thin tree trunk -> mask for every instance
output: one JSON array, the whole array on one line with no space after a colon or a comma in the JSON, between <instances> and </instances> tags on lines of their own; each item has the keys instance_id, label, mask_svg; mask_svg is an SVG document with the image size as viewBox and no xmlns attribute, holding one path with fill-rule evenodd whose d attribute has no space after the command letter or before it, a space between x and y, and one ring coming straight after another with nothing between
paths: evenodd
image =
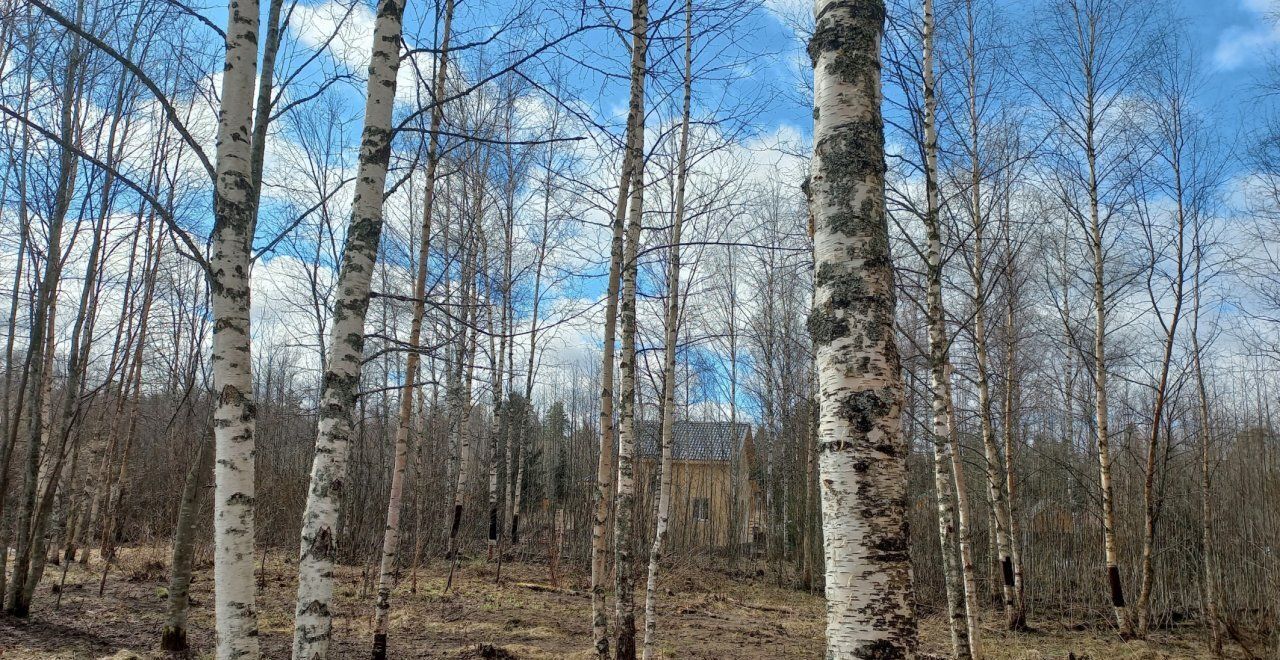
<instances>
[{"instance_id":1,"label":"thin tree trunk","mask_svg":"<svg viewBox=\"0 0 1280 660\"><path fill-rule=\"evenodd\" d=\"M1020 383L1016 369L1018 353L1018 329L1016 325L1016 294L1018 286L1014 279L1016 275L1012 240L1009 235L1011 229L1007 226L1008 216L1007 209L1003 217L1006 222L1004 229L1006 252L1005 274L1007 285L1005 319L1006 352L1005 357L1005 389L1003 403L1004 478L1009 515L1010 557L1015 588L1015 612L1014 629L1026 629L1026 602L1024 596L1024 578L1020 548L1021 530L1014 508L1016 491L1014 447L1020 408ZM1070 396L1066 405L1070 406ZM1009 570L1002 567L1002 572Z\"/></svg>"},{"instance_id":2,"label":"thin tree trunk","mask_svg":"<svg viewBox=\"0 0 1280 660\"><path fill-rule=\"evenodd\" d=\"M613 399L615 343L621 275L624 265L624 223L628 215L628 203L635 169L643 168L641 134L643 123L645 59L647 24L647 4L642 0L633 0L631 79L629 109L618 195L612 229L611 262L607 290L601 377L600 446L597 470L592 537L592 572L591 576L594 644L598 657L604 660L610 657L607 610L605 601L608 541L606 528L614 492L612 480L614 438ZM634 658L634 642L630 654ZM614 515L619 513L615 506Z\"/></svg>"},{"instance_id":3,"label":"thin tree trunk","mask_svg":"<svg viewBox=\"0 0 1280 660\"><path fill-rule=\"evenodd\" d=\"M205 476L211 469L212 448L209 442L201 441L193 464L186 477L180 499L172 551L171 573L168 589L168 605L167 620L161 636L161 649L173 653L182 653L188 650L187 623L189 607L189 589L191 581L199 494L203 487Z\"/></svg>"},{"instance_id":4,"label":"thin tree trunk","mask_svg":"<svg viewBox=\"0 0 1280 660\"><path fill-rule=\"evenodd\" d=\"M1202 515L1202 560L1205 619L1210 631L1211 651L1215 657L1222 657L1222 636L1218 607L1218 580L1215 562L1214 508L1212 496L1212 431L1207 390L1201 363L1202 352L1198 334L1201 303L1201 248L1197 232L1194 253L1193 287L1192 296L1193 307L1190 331L1192 346L1192 363L1196 384L1199 421L1200 451L1200 480Z\"/></svg>"},{"instance_id":5,"label":"thin tree trunk","mask_svg":"<svg viewBox=\"0 0 1280 660\"><path fill-rule=\"evenodd\" d=\"M1011 544L1009 532L1011 518L1006 496L1002 462L993 427L989 369L989 354L987 338L987 293L984 233L988 217L983 210L982 173L978 69L979 63L976 39L978 30L973 10L973 1L965 3L967 74L966 78L969 125L970 187L971 241L973 254L971 268L974 303L973 331L977 373L978 407L984 451L987 492L993 509L996 570L1001 582L1001 594L1008 630L1018 630L1025 627L1017 606Z\"/></svg>"},{"instance_id":6,"label":"thin tree trunk","mask_svg":"<svg viewBox=\"0 0 1280 660\"><path fill-rule=\"evenodd\" d=\"M115 526L122 507L128 473L128 457L136 431L141 396L144 353L147 342L147 329L161 257L161 241L153 239L155 219L153 215L148 224L144 257L143 297L138 311L139 324L127 389L130 406L123 436L124 440L120 455L120 465L118 473L110 480L102 534L102 548L112 548L111 552L104 553L103 571L99 589L99 596L104 592L107 574L114 554Z\"/></svg>"},{"instance_id":7,"label":"thin tree trunk","mask_svg":"<svg viewBox=\"0 0 1280 660\"><path fill-rule=\"evenodd\" d=\"M965 622L970 654L973 658L978 659L982 657L980 640L978 595L975 574L975 565L972 554L972 534L969 521L971 510L968 501L962 457L962 448L958 440L954 445L951 455L952 469L956 491L956 506L957 538L960 555L960 567L963 584ZM956 425L955 410L952 395L952 365L947 363L944 386L945 406L948 422L948 427L954 441Z\"/></svg>"},{"instance_id":8,"label":"thin tree trunk","mask_svg":"<svg viewBox=\"0 0 1280 660\"><path fill-rule=\"evenodd\" d=\"M679 330L681 247L681 236L685 210L685 196L688 173L688 150L692 79L692 0L686 0L685 8L684 80L682 110L673 221L671 233L668 273L663 370L661 461L656 526L653 543L650 550L645 603L645 629L643 647L643 659L648 660L655 657L657 618L656 614L657 584L661 558L668 534L671 500L675 414L675 363ZM736 434L736 425L732 429Z\"/></svg>"},{"instance_id":9,"label":"thin tree trunk","mask_svg":"<svg viewBox=\"0 0 1280 660\"><path fill-rule=\"evenodd\" d=\"M1088 166L1089 221L1093 272L1094 332L1093 342L1094 360L1095 419L1101 489L1104 542L1104 556L1111 600L1121 636L1127 638L1132 636L1133 628L1127 612L1119 566L1119 562L1109 440L1106 347L1106 297L1104 273L1104 250L1099 205L1099 187L1097 182L1092 105L1090 102L1086 141L1086 158Z\"/></svg>"},{"instance_id":10,"label":"thin tree trunk","mask_svg":"<svg viewBox=\"0 0 1280 660\"><path fill-rule=\"evenodd\" d=\"M358 387L370 286L382 233L382 210L386 175L391 153L391 121L399 65L403 0L378 0L368 78L365 119L352 213L337 284L338 296L334 306L329 355L320 400L318 430L308 498L302 523L293 647L293 660L322 660L328 656L332 625L333 568L336 554L338 512L344 492L352 426L352 412Z\"/></svg>"},{"instance_id":11,"label":"thin tree trunk","mask_svg":"<svg viewBox=\"0 0 1280 660\"><path fill-rule=\"evenodd\" d=\"M443 117L442 107L452 15L454 2L447 0L445 8L441 47L434 84L425 185L418 258L413 291L414 298L403 389L401 389L395 439L395 453L382 548L375 611L372 650L373 660L386 660L388 624L390 617L390 596L394 583L401 531L400 522L404 481L408 460L414 396L418 389L417 381L419 372L422 323L425 311L426 283L429 262L431 229L435 198L435 185L439 160L439 128Z\"/></svg>"},{"instance_id":12,"label":"thin tree trunk","mask_svg":"<svg viewBox=\"0 0 1280 660\"><path fill-rule=\"evenodd\" d=\"M927 302L934 471L938 502L938 521L949 627L954 657L960 660L977 657L976 627L968 625L968 585L971 581L972 566L956 557L957 546L968 549L967 524L958 529L958 519L967 520L967 508L961 503L964 496L962 467L957 460L950 397L950 361L946 314L942 297L942 256L938 170L938 140L936 126L936 101L934 75L934 20L932 0L923 0L923 125L926 201L925 209Z\"/></svg>"},{"instance_id":13,"label":"thin tree trunk","mask_svg":"<svg viewBox=\"0 0 1280 660\"><path fill-rule=\"evenodd\" d=\"M478 342L478 293L476 284L480 245L484 241L483 232L476 227L481 219L484 206L484 174L489 167L488 151L479 168L480 173L474 195L475 199L470 234L459 243L467 246L467 256L461 272L461 283L459 290L465 310L469 305L470 313L464 315L459 325L464 339L458 349L450 397L458 448L458 467L454 482L452 516L446 556L451 562L445 592L451 588L460 552L458 539L466 500L466 493L472 458L472 437L470 421L472 409L472 390Z\"/></svg>"},{"instance_id":14,"label":"thin tree trunk","mask_svg":"<svg viewBox=\"0 0 1280 660\"><path fill-rule=\"evenodd\" d=\"M639 239L643 221L644 177L644 80L647 55L648 0L632 0L632 91L628 123L636 126L630 145L633 166L627 229L623 251L620 317L621 334L618 461L615 504L615 580L616 660L634 660L636 656L634 587L635 509L634 463L636 439L635 409L636 405L636 312Z\"/></svg>"},{"instance_id":15,"label":"thin tree trunk","mask_svg":"<svg viewBox=\"0 0 1280 660\"><path fill-rule=\"evenodd\" d=\"M1144 638L1149 632L1151 615L1150 606L1154 577L1155 534L1160 505L1155 492L1156 463L1161 425L1165 417L1166 400L1168 395L1169 375L1184 303L1186 278L1185 246L1187 221L1182 170L1182 138L1179 121L1174 119L1174 134L1169 136L1170 162L1172 166L1176 239L1173 269L1173 308L1167 323L1158 306L1159 297L1165 292L1158 292L1150 279L1148 288L1155 313L1165 332L1165 339L1158 378L1155 387L1151 429L1148 441L1143 487L1144 521L1140 591L1137 606L1137 635ZM1162 257L1152 244L1152 261L1148 265L1148 277L1152 278L1159 268L1158 262ZM1175 97L1173 106L1177 108L1179 99ZM1173 438L1166 438L1166 442L1171 443Z\"/></svg>"},{"instance_id":16,"label":"thin tree trunk","mask_svg":"<svg viewBox=\"0 0 1280 660\"><path fill-rule=\"evenodd\" d=\"M44 270L34 303L26 363L27 383L31 393L26 402L28 433L26 472L17 527L17 543L11 581L7 586L5 611L19 617L28 617L33 584L28 589L29 571L38 542L34 537L40 476L41 445L45 429L41 423L46 381L53 376L46 367L46 351L53 351L44 337L53 312L62 266L62 235L69 210L73 201L78 165L74 144L77 132L74 125L79 115L78 95L81 64L83 60L79 37L73 37L66 65L60 111L60 140L58 174L54 195L54 207L49 222ZM77 2L76 23L83 21L84 2Z\"/></svg>"},{"instance_id":17,"label":"thin tree trunk","mask_svg":"<svg viewBox=\"0 0 1280 660\"><path fill-rule=\"evenodd\" d=\"M886 15L882 0L818 0L815 9L815 32L808 48L814 63L814 156L807 188L814 221L815 293L808 327L816 344L820 407L819 454L827 598L826 657L830 660L876 657L913 658L918 644L914 606L906 508L907 444L901 432L902 390L899 358L893 334L894 290L884 193L885 161L880 79L880 43Z\"/></svg>"}]
</instances>

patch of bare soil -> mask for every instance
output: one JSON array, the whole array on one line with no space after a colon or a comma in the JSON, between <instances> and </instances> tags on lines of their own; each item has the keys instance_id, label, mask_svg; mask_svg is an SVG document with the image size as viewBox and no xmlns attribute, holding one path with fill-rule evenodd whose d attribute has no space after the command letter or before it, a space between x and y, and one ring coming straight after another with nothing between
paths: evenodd
<instances>
[{"instance_id":1,"label":"patch of bare soil","mask_svg":"<svg viewBox=\"0 0 1280 660\"><path fill-rule=\"evenodd\" d=\"M583 575L561 579L559 588L550 588L545 565L509 564L502 566L503 585L495 584L496 566L481 559L461 562L451 591L444 593L449 566L440 559L418 571L416 592L407 574L394 594L388 655L395 658L521 659L590 658L590 600ZM155 650L164 620L167 548L124 549L106 584L105 595L98 597L101 564L70 566L60 605L54 606L61 567L49 566L29 619L0 616L0 659L164 658ZM819 596L741 580L715 572L676 568L663 577L659 611L659 646L662 658L820 658L823 650L823 603ZM1208 658L1201 630L1159 631L1146 641L1124 642L1102 631L1082 631L1051 621L1032 622L1037 632L1014 634L999 630L994 615L984 628L986 652L989 658L1017 660L1066 659L1072 653L1077 660ZM360 566L338 568L333 658L361 658L369 655L373 588ZM263 656L272 659L289 657L295 577L293 563L276 554L267 561L260 577L259 616ZM213 657L212 568L202 565L193 580L190 638L196 657ZM943 621L935 616L922 622L922 652L944 657L950 645Z\"/></svg>"}]
</instances>

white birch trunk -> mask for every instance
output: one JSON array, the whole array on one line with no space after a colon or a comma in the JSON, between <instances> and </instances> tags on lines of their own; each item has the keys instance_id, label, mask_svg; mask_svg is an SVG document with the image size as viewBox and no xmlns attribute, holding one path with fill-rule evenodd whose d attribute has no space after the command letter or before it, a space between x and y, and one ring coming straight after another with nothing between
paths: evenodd
<instances>
[{"instance_id":1,"label":"white birch trunk","mask_svg":"<svg viewBox=\"0 0 1280 660\"><path fill-rule=\"evenodd\" d=\"M1093 118L1091 114L1087 123L1086 145L1090 222L1090 246L1093 259L1094 351L1094 365L1095 424L1098 450L1104 538L1104 557L1110 596L1120 634L1126 639L1133 635L1133 627L1128 615L1120 573L1111 470L1107 379L1106 349L1107 317L1104 266L1105 256L1099 206L1099 190L1094 139Z\"/></svg>"},{"instance_id":2,"label":"white birch trunk","mask_svg":"<svg viewBox=\"0 0 1280 660\"><path fill-rule=\"evenodd\" d=\"M670 244L670 262L668 268L667 301L663 371L661 462L656 527L649 557L645 604L645 630L643 642L643 660L650 660L655 657L657 619L656 612L657 583L661 558L668 534L671 503L675 409L675 362L679 332L681 245L681 234L685 211L685 196L688 173L687 165L692 79L692 1L688 0L685 5L684 85L674 213ZM736 425L731 427L736 433Z\"/></svg>"},{"instance_id":3,"label":"white birch trunk","mask_svg":"<svg viewBox=\"0 0 1280 660\"><path fill-rule=\"evenodd\" d=\"M613 387L616 317L622 255L623 222L625 218L630 180L630 150L628 146L624 158L611 242L611 264L607 288L603 337L601 383L601 401L599 423L600 437L595 488L593 494L593 516L591 558L592 628L595 651L601 660L609 659L608 615L606 606L607 554L608 547L607 526L613 490L612 486L614 430L613 423Z\"/></svg>"},{"instance_id":4,"label":"white birch trunk","mask_svg":"<svg viewBox=\"0 0 1280 660\"><path fill-rule=\"evenodd\" d=\"M987 494L992 503L996 549L996 566L1001 582L1001 594L1008 630L1019 630L1025 627L1016 598L1010 531L1012 523L1005 490L1006 486L999 447L995 437L990 389L989 349L986 337L987 315L987 295L984 232L988 215L983 212L982 170L981 111L978 106L980 93L978 75L979 61L976 43L978 29L972 1L965 3L966 75L967 110L969 122L968 148L970 159L969 184L972 256L971 270L974 304L973 331L977 373L978 407L984 451Z\"/></svg>"},{"instance_id":5,"label":"white birch trunk","mask_svg":"<svg viewBox=\"0 0 1280 660\"><path fill-rule=\"evenodd\" d=\"M332 623L333 568L336 552L336 526L346 477L352 421L351 416L359 379L370 284L381 236L384 186L391 149L391 120L399 65L403 0L379 0L369 68L365 117L353 207L337 288L329 350L320 403L318 429L309 493L302 523L293 649L294 660L323 660L328 654Z\"/></svg>"},{"instance_id":6,"label":"white birch trunk","mask_svg":"<svg viewBox=\"0 0 1280 660\"><path fill-rule=\"evenodd\" d=\"M880 45L886 10L881 0L817 0L815 31L808 50L814 64L814 155L808 187L814 223L815 293L809 328L816 345L819 386L819 476L821 484L827 608L827 659L832 660L875 657L914 658L917 646L906 510L907 445L901 433L902 389L899 358L893 333L895 298L884 195L884 134L881 114Z\"/></svg>"},{"instance_id":7,"label":"white birch trunk","mask_svg":"<svg viewBox=\"0 0 1280 660\"><path fill-rule=\"evenodd\" d=\"M957 502L964 492L958 488L964 481L955 457L954 430L950 413L949 348L945 309L942 298L942 257L938 171L938 140L936 126L936 100L933 64L934 44L933 0L923 0L923 126L926 202L925 208L927 312L931 390L932 436L935 483L938 505L938 522L949 629L954 657L960 660L971 658L973 645L966 622L967 604L963 562L957 560L957 541L963 547L968 541L960 538L957 521L963 514L957 511Z\"/></svg>"},{"instance_id":8,"label":"white birch trunk","mask_svg":"<svg viewBox=\"0 0 1280 660\"><path fill-rule=\"evenodd\" d=\"M602 434L596 517L596 528L593 532L593 628L597 653L603 658L608 656L607 620L604 612L605 546L604 528L607 518L608 497L613 496L614 513L616 658L632 660L636 657L633 584L632 532L634 436L634 418L629 418L634 406L634 258L643 205L642 185L645 66L647 58L648 0L632 0L632 37L631 80L625 156L614 227L610 281L610 311L621 314L622 336L621 375L619 405L618 460L615 492L607 491L609 466L605 462L606 447L611 448L613 440L612 428L613 318L607 318L602 394L601 426ZM616 306L612 298L622 288L622 302ZM623 217L628 221L624 244Z\"/></svg>"},{"instance_id":9,"label":"white birch trunk","mask_svg":"<svg viewBox=\"0 0 1280 660\"><path fill-rule=\"evenodd\" d=\"M390 609L390 596L394 583L401 531L402 496L408 461L414 395L418 390L417 382L419 372L422 323L425 311L426 281L430 251L430 239L435 197L435 182L439 159L439 141L436 134L442 119L442 103L453 6L452 0L446 3L439 63L435 78L429 140L419 251L413 291L414 298L403 388L400 395L395 441L395 451L381 557L375 609L372 656L376 660L385 660Z\"/></svg>"},{"instance_id":10,"label":"white birch trunk","mask_svg":"<svg viewBox=\"0 0 1280 660\"><path fill-rule=\"evenodd\" d=\"M214 411L215 454L214 539L215 616L218 660L259 658L254 575L254 465L256 409L254 404L250 336L250 295L249 268L255 207L252 198L250 125L256 74L259 14L258 0L230 0L217 149L210 283L211 305L214 317L212 358L214 382L219 399Z\"/></svg>"},{"instance_id":11,"label":"white birch trunk","mask_svg":"<svg viewBox=\"0 0 1280 660\"><path fill-rule=\"evenodd\" d=\"M620 315L621 334L618 461L615 505L615 619L617 624L615 654L616 660L633 660L636 656L634 586L635 574L634 556L635 502L634 462L636 439L635 411L636 399L636 339L637 267L638 247L643 219L644 181L644 82L647 54L648 0L633 0L632 49L632 90L629 121L635 128L630 145L630 159L633 164L627 227L623 252Z\"/></svg>"}]
</instances>

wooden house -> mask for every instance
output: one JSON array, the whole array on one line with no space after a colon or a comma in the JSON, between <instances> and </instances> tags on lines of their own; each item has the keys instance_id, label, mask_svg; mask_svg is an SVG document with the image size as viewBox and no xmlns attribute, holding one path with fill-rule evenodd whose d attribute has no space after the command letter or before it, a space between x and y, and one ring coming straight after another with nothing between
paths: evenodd
<instances>
[{"instance_id":1,"label":"wooden house","mask_svg":"<svg viewBox=\"0 0 1280 660\"><path fill-rule=\"evenodd\" d=\"M751 543L756 534L753 525L759 522L757 487L751 477L754 454L751 426L740 423L679 420L673 426L672 506L669 527L670 547L682 549L716 549ZM661 453L660 422L640 420L637 424L637 482L640 508L648 529L652 529L653 505Z\"/></svg>"}]
</instances>

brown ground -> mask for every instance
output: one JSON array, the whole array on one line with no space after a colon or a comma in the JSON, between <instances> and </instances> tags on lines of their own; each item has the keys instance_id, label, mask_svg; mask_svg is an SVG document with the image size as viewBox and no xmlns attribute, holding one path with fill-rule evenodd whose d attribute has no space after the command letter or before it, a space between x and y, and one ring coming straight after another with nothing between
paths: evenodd
<instances>
[{"instance_id":1,"label":"brown ground","mask_svg":"<svg viewBox=\"0 0 1280 660\"><path fill-rule=\"evenodd\" d=\"M588 658L590 598L580 591L542 589L548 580L546 566L522 564L503 566L504 586L494 586L495 568L481 559L464 563L451 593L443 594L448 565L438 561L418 574L418 593L410 593L407 578L395 596L390 644L391 658ZM154 650L164 619L167 550L160 548L127 549L109 577L105 597L97 596L99 572L90 574L77 564L70 569L60 608L55 609L53 587L62 569L51 566L27 621L0 615L0 659L160 658ZM674 569L662 582L659 638L663 658L818 658L822 656L822 603L819 597L708 572ZM1070 629L1059 622L1032 621L1039 631L1013 636L999 631L994 617L984 629L987 657L1025 660L1074 657L1081 660L1207 658L1201 630L1159 631L1148 641L1124 643L1110 635ZM371 599L360 567L340 567L333 658L368 657ZM259 603L264 658L288 658L294 585L292 567L278 558L267 562ZM202 657L213 657L211 568L201 565L193 585L192 644ZM949 642L941 619L924 621L922 652L943 654ZM562 580L562 586L582 588L580 575L572 584Z\"/></svg>"}]
</instances>

